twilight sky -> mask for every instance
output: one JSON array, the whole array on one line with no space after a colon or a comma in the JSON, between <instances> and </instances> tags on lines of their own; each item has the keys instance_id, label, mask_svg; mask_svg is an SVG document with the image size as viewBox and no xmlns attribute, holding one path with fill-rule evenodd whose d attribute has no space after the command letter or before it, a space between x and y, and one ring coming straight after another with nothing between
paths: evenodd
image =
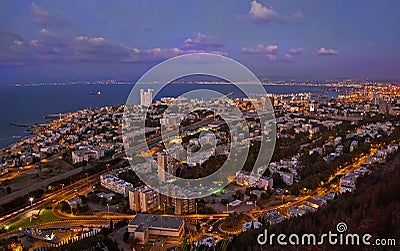
<instances>
[{"instance_id":1,"label":"twilight sky","mask_svg":"<svg viewBox=\"0 0 400 251\"><path fill-rule=\"evenodd\" d=\"M256 0L201 0L196 1L174 0L165 1L161 0L75 1L23 1L3 0L0 5L0 83L72 80L96 80L112 78L135 80L148 69L161 61L174 56L195 52L210 52L225 55L241 62L260 77L313 79L338 78L400 79L400 1L396 0L343 0L333 1L311 0Z\"/></svg>"}]
</instances>

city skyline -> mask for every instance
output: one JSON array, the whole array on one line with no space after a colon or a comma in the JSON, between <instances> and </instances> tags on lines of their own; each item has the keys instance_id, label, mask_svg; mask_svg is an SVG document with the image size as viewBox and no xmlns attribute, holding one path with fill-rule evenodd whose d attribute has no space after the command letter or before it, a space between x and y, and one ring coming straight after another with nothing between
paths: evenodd
<instances>
[{"instance_id":1,"label":"city skyline","mask_svg":"<svg viewBox=\"0 0 400 251\"><path fill-rule=\"evenodd\" d=\"M399 250L400 230L400 73L397 68L400 63L399 1L248 0L192 1L105 0L69 1L32 0L19 1L3 0L0 10L0 102L2 119L0 123L0 250L173 250L177 251L208 250L232 251L273 249L364 250Z\"/></svg>"},{"instance_id":2,"label":"city skyline","mask_svg":"<svg viewBox=\"0 0 400 251\"><path fill-rule=\"evenodd\" d=\"M197 52L208 52L228 56L244 64L258 76L269 78L277 77L307 79L342 78L363 78L389 80L400 79L396 66L399 65L400 35L396 26L400 19L396 12L400 4L395 1L385 1L378 3L370 1L353 1L345 4L315 1L299 2L257 0L253 1L222 1L211 6L207 1L186 3L182 1L166 2L121 1L110 5L93 1L65 3L61 2L37 1L16 2L4 1L0 17L0 71L3 77L0 84L31 81L94 80L109 78L134 80L157 63L175 56Z\"/></svg>"}]
</instances>

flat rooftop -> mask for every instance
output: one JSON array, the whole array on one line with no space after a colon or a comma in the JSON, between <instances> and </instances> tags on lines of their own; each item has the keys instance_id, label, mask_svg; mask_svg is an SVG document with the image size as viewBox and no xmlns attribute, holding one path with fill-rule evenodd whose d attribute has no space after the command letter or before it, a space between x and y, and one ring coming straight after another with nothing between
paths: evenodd
<instances>
[{"instance_id":1,"label":"flat rooftop","mask_svg":"<svg viewBox=\"0 0 400 251\"><path fill-rule=\"evenodd\" d=\"M178 230L182 223L183 223L183 219L182 217L160 216L161 215L143 214L139 213L130 221L129 225L134 225L144 227L163 228L170 229L174 229Z\"/></svg>"}]
</instances>

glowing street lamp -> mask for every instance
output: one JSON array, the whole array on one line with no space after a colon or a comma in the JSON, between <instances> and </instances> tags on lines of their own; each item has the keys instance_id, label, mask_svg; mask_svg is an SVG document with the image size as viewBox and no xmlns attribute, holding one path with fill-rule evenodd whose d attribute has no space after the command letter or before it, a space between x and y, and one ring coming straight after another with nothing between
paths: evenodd
<instances>
[{"instance_id":1,"label":"glowing street lamp","mask_svg":"<svg viewBox=\"0 0 400 251\"><path fill-rule=\"evenodd\" d=\"M30 197L29 200L32 208L33 204L33 197Z\"/></svg>"}]
</instances>

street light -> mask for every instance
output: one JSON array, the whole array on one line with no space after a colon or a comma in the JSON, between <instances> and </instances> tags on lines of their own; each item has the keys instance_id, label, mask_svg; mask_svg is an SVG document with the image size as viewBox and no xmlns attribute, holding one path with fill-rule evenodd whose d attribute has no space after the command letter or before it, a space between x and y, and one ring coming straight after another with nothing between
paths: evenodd
<instances>
[{"instance_id":1,"label":"street light","mask_svg":"<svg viewBox=\"0 0 400 251\"><path fill-rule=\"evenodd\" d=\"M32 208L33 204L33 197L30 197L29 200Z\"/></svg>"},{"instance_id":2,"label":"street light","mask_svg":"<svg viewBox=\"0 0 400 251\"><path fill-rule=\"evenodd\" d=\"M63 195L63 191L64 183L61 184L62 189L62 193Z\"/></svg>"},{"instance_id":3,"label":"street light","mask_svg":"<svg viewBox=\"0 0 400 251\"><path fill-rule=\"evenodd\" d=\"M108 212L108 217L109 215L109 204L107 204Z\"/></svg>"}]
</instances>

